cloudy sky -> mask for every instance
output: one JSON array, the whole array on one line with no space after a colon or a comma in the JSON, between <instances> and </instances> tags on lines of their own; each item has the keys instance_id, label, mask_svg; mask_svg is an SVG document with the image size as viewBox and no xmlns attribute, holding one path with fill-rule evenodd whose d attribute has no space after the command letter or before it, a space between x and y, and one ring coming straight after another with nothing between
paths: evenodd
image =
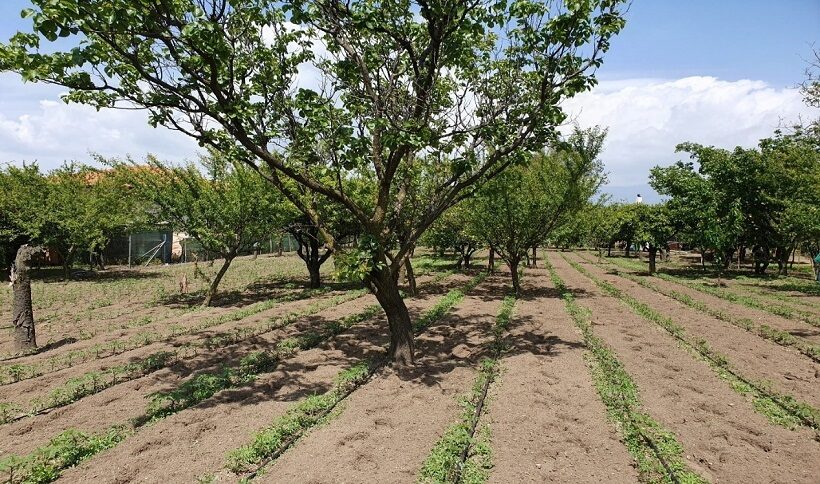
<instances>
[{"instance_id":1,"label":"cloudy sky","mask_svg":"<svg viewBox=\"0 0 820 484\"><path fill-rule=\"evenodd\" d=\"M804 117L818 117L818 113L804 106L794 86L800 82L815 41L820 49L820 0L720 0L633 0L625 31L616 39L598 74L601 83L593 90L567 101L563 107L583 126L598 124L609 127L609 137L602 157L611 176L606 190L616 199L632 200L638 192L650 201L656 198L647 184L648 171L653 165L667 165L686 156L674 152L675 145L686 140L723 147L754 146L759 139L770 135L778 125ZM91 151L110 157L130 154L139 158L150 152L173 162L194 158L198 146L180 134L147 126L144 113L129 111L101 111L60 102L61 89L45 85L23 84L17 75L0 72L0 162L36 162L48 169L68 160L87 161ZM0 4L0 39L8 39L16 30L28 28L18 13L28 5L25 0L3 0Z\"/></svg>"}]
</instances>

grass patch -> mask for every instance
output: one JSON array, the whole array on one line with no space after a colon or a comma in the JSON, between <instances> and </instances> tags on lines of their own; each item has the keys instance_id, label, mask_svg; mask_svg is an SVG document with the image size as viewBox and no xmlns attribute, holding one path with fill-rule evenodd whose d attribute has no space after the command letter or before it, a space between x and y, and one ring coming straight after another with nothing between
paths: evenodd
<instances>
[{"instance_id":1,"label":"grass patch","mask_svg":"<svg viewBox=\"0 0 820 484\"><path fill-rule=\"evenodd\" d=\"M752 399L753 407L772 422L790 429L802 425L820 432L820 411L805 403L801 402L790 396L776 392L766 384L753 381L741 375L732 368L726 357L713 350L705 340L688 337L684 329L672 321L672 319L661 314L607 282L597 278L581 265L562 256L569 264L588 278L608 294L620 300L641 317L658 325L674 337L680 345L704 361L737 392Z\"/></svg>"},{"instance_id":2,"label":"grass patch","mask_svg":"<svg viewBox=\"0 0 820 484\"><path fill-rule=\"evenodd\" d=\"M114 447L131 433L129 429L122 427L114 427L98 434L88 434L72 429L67 430L59 434L44 446L37 449L26 457L8 456L0 462L0 473L5 474L9 484L26 483L48 483L57 479L63 470L75 466L101 451Z\"/></svg>"},{"instance_id":3,"label":"grass patch","mask_svg":"<svg viewBox=\"0 0 820 484\"><path fill-rule=\"evenodd\" d=\"M581 332L588 351L586 358L596 390L607 409L609 419L615 423L629 452L635 460L641 481L657 483L706 483L706 480L688 468L683 457L683 449L673 433L669 431L643 411L637 386L614 353L603 341L594 334L590 320L591 314L588 309L578 304L572 294L549 263L545 260L552 281L565 303L566 310Z\"/></svg>"}]
</instances>

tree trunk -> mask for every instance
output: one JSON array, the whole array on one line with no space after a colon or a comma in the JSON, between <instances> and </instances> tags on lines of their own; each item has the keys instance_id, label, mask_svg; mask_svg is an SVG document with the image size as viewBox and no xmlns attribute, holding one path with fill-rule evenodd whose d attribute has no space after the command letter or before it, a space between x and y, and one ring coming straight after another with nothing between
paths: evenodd
<instances>
[{"instance_id":1,"label":"tree trunk","mask_svg":"<svg viewBox=\"0 0 820 484\"><path fill-rule=\"evenodd\" d=\"M372 271L368 281L380 305L386 313L390 335L390 342L388 357L395 366L408 366L414 364L414 351L413 328L407 308L400 294L397 282L388 268Z\"/></svg>"},{"instance_id":2,"label":"tree trunk","mask_svg":"<svg viewBox=\"0 0 820 484\"><path fill-rule=\"evenodd\" d=\"M533 246L532 249L532 267L537 267L537 246Z\"/></svg>"},{"instance_id":3,"label":"tree trunk","mask_svg":"<svg viewBox=\"0 0 820 484\"><path fill-rule=\"evenodd\" d=\"M607 245L607 257L611 257L612 244L611 243Z\"/></svg>"},{"instance_id":4,"label":"tree trunk","mask_svg":"<svg viewBox=\"0 0 820 484\"><path fill-rule=\"evenodd\" d=\"M487 271L488 274L492 274L494 272L495 260L495 251L491 246L489 250L489 255Z\"/></svg>"},{"instance_id":5,"label":"tree trunk","mask_svg":"<svg viewBox=\"0 0 820 484\"><path fill-rule=\"evenodd\" d=\"M648 249L649 267L649 274L654 274L656 271L656 261L657 247L650 244Z\"/></svg>"},{"instance_id":6,"label":"tree trunk","mask_svg":"<svg viewBox=\"0 0 820 484\"><path fill-rule=\"evenodd\" d=\"M415 298L418 294L416 280L410 257L411 256L407 255L404 261L405 275L408 286L408 291L411 296Z\"/></svg>"},{"instance_id":7,"label":"tree trunk","mask_svg":"<svg viewBox=\"0 0 820 484\"><path fill-rule=\"evenodd\" d=\"M508 265L511 271L511 275L514 293L515 293L516 297L520 297L521 293L519 274L518 270L520 262L520 258L515 258L508 261Z\"/></svg>"},{"instance_id":8,"label":"tree trunk","mask_svg":"<svg viewBox=\"0 0 820 484\"><path fill-rule=\"evenodd\" d=\"M11 274L11 279L13 292L12 315L12 323L14 330L14 349L18 352L29 351L37 348L34 319L32 306L31 287L29 272L29 263L34 255L42 249L24 245L19 248Z\"/></svg>"},{"instance_id":9,"label":"tree trunk","mask_svg":"<svg viewBox=\"0 0 820 484\"><path fill-rule=\"evenodd\" d=\"M235 256L232 255L225 258L224 262L215 276L210 282L203 305L206 307L211 306L214 297L215 297L220 282L233 260Z\"/></svg>"}]
</instances>

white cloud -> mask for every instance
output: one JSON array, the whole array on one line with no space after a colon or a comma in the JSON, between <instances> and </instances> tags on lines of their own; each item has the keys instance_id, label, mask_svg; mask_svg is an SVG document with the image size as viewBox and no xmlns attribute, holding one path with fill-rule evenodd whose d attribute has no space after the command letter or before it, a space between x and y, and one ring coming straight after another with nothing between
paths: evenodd
<instances>
[{"instance_id":1,"label":"white cloud","mask_svg":"<svg viewBox=\"0 0 820 484\"><path fill-rule=\"evenodd\" d=\"M635 79L602 82L594 89L567 101L563 108L582 126L600 125L609 127L609 134L602 158L610 174L610 187L645 186L651 166L670 164L688 155L673 152L678 143L689 141L726 148L738 146L754 147L761 138L770 136L780 123L798 120L799 115L808 118L817 117L817 111L803 105L800 94L794 89L777 89L760 80L723 81L712 77L689 77L677 80Z\"/></svg>"},{"instance_id":2,"label":"white cloud","mask_svg":"<svg viewBox=\"0 0 820 484\"><path fill-rule=\"evenodd\" d=\"M59 99L60 90L50 86L24 85L18 80L3 76L0 82L4 92L16 92L14 96L4 96L0 100L0 162L22 163L36 161L45 169L56 167L66 161L90 162L90 151L107 157L131 155L138 159L143 158L149 152L169 161L177 162L195 158L198 147L193 140L179 133L163 128L154 129L147 124L147 114L142 111L102 110L98 112L92 107L73 104L67 105Z\"/></svg>"},{"instance_id":3,"label":"white cloud","mask_svg":"<svg viewBox=\"0 0 820 484\"><path fill-rule=\"evenodd\" d=\"M760 138L767 137L783 121L817 117L817 111L804 106L798 92L793 89L776 89L761 81L742 80L730 82L708 77L690 77L678 80L636 79L603 82L592 91L568 100L564 107L583 126L598 124L611 128L602 157L610 174L608 192L631 199L635 190L653 199L646 186L649 168L657 164L669 164L687 155L673 152L675 145L686 140L729 148L736 146L755 146ZM52 86L22 84L16 76L3 73L0 77L0 162L38 161L44 169L58 166L65 160L89 161L89 152L97 152L105 156L122 156L128 153L140 159L150 152L172 162L195 158L198 148L195 142L180 133L148 126L146 113L138 111L95 110L87 106L67 105L59 100L60 89Z\"/></svg>"}]
</instances>

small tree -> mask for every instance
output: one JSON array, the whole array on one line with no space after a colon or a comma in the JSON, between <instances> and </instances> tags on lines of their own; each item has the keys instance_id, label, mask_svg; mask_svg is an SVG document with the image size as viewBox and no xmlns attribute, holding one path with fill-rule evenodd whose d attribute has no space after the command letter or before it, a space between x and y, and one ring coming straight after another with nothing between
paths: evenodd
<instances>
[{"instance_id":1,"label":"small tree","mask_svg":"<svg viewBox=\"0 0 820 484\"><path fill-rule=\"evenodd\" d=\"M570 223L581 208L598 189L604 180L603 166L598 157L607 131L597 128L584 131L577 129L559 149L543 153L532 154L524 164L511 168L483 187L467 205L470 229L475 235L493 247L510 268L514 291L520 295L520 287L518 271L520 262L530 249L546 240L557 227Z\"/></svg>"},{"instance_id":2,"label":"small tree","mask_svg":"<svg viewBox=\"0 0 820 484\"><path fill-rule=\"evenodd\" d=\"M169 222L174 229L184 232L198 242L207 251L220 256L224 261L215 274L209 275L200 270L208 285L203 305L208 307L212 304L220 283L232 262L241 252L251 250L253 244L263 240L273 231L283 226L292 210L277 191L272 190L258 174L246 165L229 161L227 157L214 153L201 157L200 161L205 173L192 163L181 167L171 167L151 156L145 165L112 161L120 180L132 189L134 196L154 206L156 222Z\"/></svg>"},{"instance_id":3,"label":"small tree","mask_svg":"<svg viewBox=\"0 0 820 484\"><path fill-rule=\"evenodd\" d=\"M636 228L635 233L635 240L647 247L649 258L648 265L650 274L656 273L656 259L658 250L665 250L668 246L668 241L676 234L676 227L665 204L658 204L654 205L646 204L641 204L636 206L635 211Z\"/></svg>"},{"instance_id":4,"label":"small tree","mask_svg":"<svg viewBox=\"0 0 820 484\"><path fill-rule=\"evenodd\" d=\"M98 253L103 249L113 235L127 223L129 211L121 191L102 171L83 165L67 164L43 175L36 165L19 167L9 166L0 173L0 198L4 198L7 223L13 227L12 233L57 251L62 260L65 280L70 278L71 270L78 255Z\"/></svg>"}]
</instances>

